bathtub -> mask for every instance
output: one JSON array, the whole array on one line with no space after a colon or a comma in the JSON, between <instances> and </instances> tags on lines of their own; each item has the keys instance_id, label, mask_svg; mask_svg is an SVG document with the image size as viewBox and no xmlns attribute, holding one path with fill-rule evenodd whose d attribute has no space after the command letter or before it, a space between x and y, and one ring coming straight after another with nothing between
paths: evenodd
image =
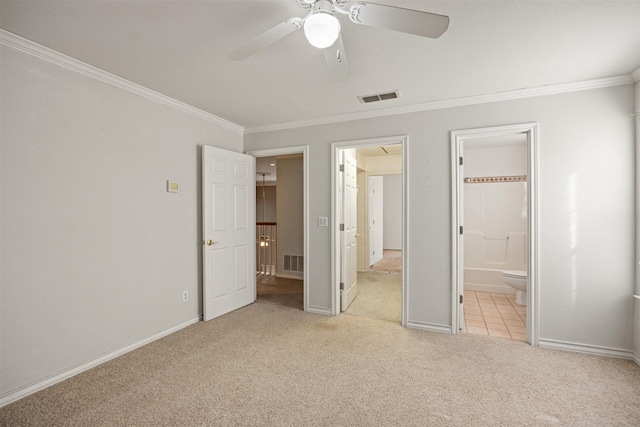
<instances>
[{"instance_id":1,"label":"bathtub","mask_svg":"<svg viewBox=\"0 0 640 427\"><path fill-rule=\"evenodd\" d=\"M526 232L510 232L501 236L489 236L482 232L472 231L465 231L464 238L464 290L511 294L515 294L515 290L502 281L502 271L507 270L514 270L527 271L527 261Z\"/></svg>"},{"instance_id":2,"label":"bathtub","mask_svg":"<svg viewBox=\"0 0 640 427\"><path fill-rule=\"evenodd\" d=\"M496 269L470 268L464 268L464 290L488 292L508 294L516 294L515 290L504 282L502 279L502 270Z\"/></svg>"}]
</instances>

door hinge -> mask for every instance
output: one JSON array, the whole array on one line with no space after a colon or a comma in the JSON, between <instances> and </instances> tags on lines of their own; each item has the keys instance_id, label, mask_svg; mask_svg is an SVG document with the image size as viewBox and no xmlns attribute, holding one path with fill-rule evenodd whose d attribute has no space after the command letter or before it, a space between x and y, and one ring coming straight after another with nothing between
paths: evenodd
<instances>
[{"instance_id":1,"label":"door hinge","mask_svg":"<svg viewBox=\"0 0 640 427\"><path fill-rule=\"evenodd\" d=\"M344 289L344 284L342 281L340 284L340 290L343 291Z\"/></svg>"},{"instance_id":2,"label":"door hinge","mask_svg":"<svg viewBox=\"0 0 640 427\"><path fill-rule=\"evenodd\" d=\"M462 167L463 163L463 157L459 157L459 165L461 165Z\"/></svg>"},{"instance_id":3,"label":"door hinge","mask_svg":"<svg viewBox=\"0 0 640 427\"><path fill-rule=\"evenodd\" d=\"M460 299L459 297L460 304L463 304L463 295L459 295Z\"/></svg>"},{"instance_id":4,"label":"door hinge","mask_svg":"<svg viewBox=\"0 0 640 427\"><path fill-rule=\"evenodd\" d=\"M462 235L463 235L463 226L460 226L459 229L459 234Z\"/></svg>"},{"instance_id":5,"label":"door hinge","mask_svg":"<svg viewBox=\"0 0 640 427\"><path fill-rule=\"evenodd\" d=\"M339 170L340 172L344 172L344 164L340 164L339 166Z\"/></svg>"},{"instance_id":6,"label":"door hinge","mask_svg":"<svg viewBox=\"0 0 640 427\"><path fill-rule=\"evenodd\" d=\"M339 231L344 231L345 227L344 224L340 224L339 229Z\"/></svg>"}]
</instances>

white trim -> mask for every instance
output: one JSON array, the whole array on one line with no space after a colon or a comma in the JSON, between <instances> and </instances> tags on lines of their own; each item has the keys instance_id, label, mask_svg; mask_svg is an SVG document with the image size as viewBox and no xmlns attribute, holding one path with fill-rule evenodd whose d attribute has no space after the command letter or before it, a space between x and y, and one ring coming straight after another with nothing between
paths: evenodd
<instances>
[{"instance_id":1,"label":"white trim","mask_svg":"<svg viewBox=\"0 0 640 427\"><path fill-rule=\"evenodd\" d=\"M604 88L623 85L632 84L633 80L631 74L570 83L551 85L473 96L426 102L405 106L367 111L340 114L318 118L245 128L245 134L257 133L344 122L357 120L404 114L457 107L513 100L566 93L571 92Z\"/></svg>"},{"instance_id":2,"label":"white trim","mask_svg":"<svg viewBox=\"0 0 640 427\"><path fill-rule=\"evenodd\" d=\"M290 279L299 280L304 280L304 275L300 275L286 274L277 273L275 276L278 278Z\"/></svg>"},{"instance_id":3,"label":"white trim","mask_svg":"<svg viewBox=\"0 0 640 427\"><path fill-rule=\"evenodd\" d=\"M611 357L634 360L636 356L632 351L628 350L584 344L541 338L538 340L540 348L547 348L595 355L602 356Z\"/></svg>"},{"instance_id":4,"label":"white trim","mask_svg":"<svg viewBox=\"0 0 640 427\"><path fill-rule=\"evenodd\" d=\"M402 235L403 239L402 268L402 296L401 326L408 326L409 288L409 246L410 239L409 226L409 206L410 196L409 175L410 177L409 162L410 153L409 144L409 137L405 135L402 147L402 168L403 196L403 220Z\"/></svg>"},{"instance_id":5,"label":"white trim","mask_svg":"<svg viewBox=\"0 0 640 427\"><path fill-rule=\"evenodd\" d=\"M640 365L640 354L634 352L632 358L635 363L639 365Z\"/></svg>"},{"instance_id":6,"label":"white trim","mask_svg":"<svg viewBox=\"0 0 640 427\"><path fill-rule=\"evenodd\" d=\"M486 137L520 134L526 134L528 155L527 164L528 183L527 187L528 207L528 258L527 327L527 340L533 346L538 346L539 314L538 263L539 257L538 226L538 123L525 123L512 125L453 131L451 133L451 143L452 161L451 176L452 194L451 198L452 208L452 297L451 301L452 317L452 333L457 334L460 328L459 321L460 311L459 296L463 288L463 258L459 235L459 229L463 224L462 212L459 212L462 188L462 183L460 177L460 167L458 159L462 153L462 141Z\"/></svg>"},{"instance_id":7,"label":"white trim","mask_svg":"<svg viewBox=\"0 0 640 427\"><path fill-rule=\"evenodd\" d=\"M413 329L417 329L441 333L451 334L452 330L450 326L434 324L419 322L413 321L409 321L406 326Z\"/></svg>"},{"instance_id":8,"label":"white trim","mask_svg":"<svg viewBox=\"0 0 640 427\"><path fill-rule=\"evenodd\" d=\"M409 152L408 135L395 136L374 138L358 140L351 140L332 143L331 156L331 222L332 226L331 239L331 275L332 279L331 292L331 314L336 315L340 314L340 295L339 291L340 275L340 261L339 214L337 210L338 181L336 177L338 168L339 150L350 148L362 148L370 146L381 146L401 143L403 168L402 172L403 192L403 224L402 249L403 253L402 260L402 286L401 309L401 326L407 326L408 312L408 289L409 277L408 272L409 246L408 219L409 181L408 158Z\"/></svg>"},{"instance_id":9,"label":"white trim","mask_svg":"<svg viewBox=\"0 0 640 427\"><path fill-rule=\"evenodd\" d=\"M267 157L292 154L302 154L303 158L303 254L303 273L302 277L303 283L303 311L320 314L330 314L330 310L311 306L309 302L309 267L310 263L309 250L310 241L309 232L309 199L310 195L309 188L309 145L297 146L264 149L247 151L246 153L255 157ZM299 279L301 278L296 276L291 278ZM283 275L277 275L280 277L287 277Z\"/></svg>"},{"instance_id":10,"label":"white trim","mask_svg":"<svg viewBox=\"0 0 640 427\"><path fill-rule=\"evenodd\" d=\"M411 105L369 111L348 113L311 119L244 128L237 124L204 111L93 66L0 28L0 43L15 49L124 90L219 125L240 134L247 134L289 129L395 115L495 102L595 89L630 84L640 81L640 68L634 70L631 74L577 82L543 86L481 95L425 102Z\"/></svg>"},{"instance_id":11,"label":"white trim","mask_svg":"<svg viewBox=\"0 0 640 427\"><path fill-rule=\"evenodd\" d=\"M322 315L327 316L331 316L332 314L331 310L326 308L310 306L309 305L305 311L309 313Z\"/></svg>"},{"instance_id":12,"label":"white trim","mask_svg":"<svg viewBox=\"0 0 640 427\"><path fill-rule=\"evenodd\" d=\"M62 67L97 80L128 92L173 108L180 111L216 124L240 134L244 134L244 128L241 126L169 97L83 62L19 36L0 28L0 43L22 52L50 62Z\"/></svg>"},{"instance_id":13,"label":"white trim","mask_svg":"<svg viewBox=\"0 0 640 427\"><path fill-rule=\"evenodd\" d=\"M120 356L187 327L199 322L202 318L198 317L192 319L124 346L113 350L95 358L92 358L73 367L21 388L8 392L0 397L0 408L13 402L67 379Z\"/></svg>"}]
</instances>

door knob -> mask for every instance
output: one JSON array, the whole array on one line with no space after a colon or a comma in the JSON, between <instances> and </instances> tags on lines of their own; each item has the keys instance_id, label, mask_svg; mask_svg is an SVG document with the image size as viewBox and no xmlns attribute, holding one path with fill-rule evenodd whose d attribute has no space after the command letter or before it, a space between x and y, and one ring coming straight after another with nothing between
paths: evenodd
<instances>
[{"instance_id":1,"label":"door knob","mask_svg":"<svg viewBox=\"0 0 640 427\"><path fill-rule=\"evenodd\" d=\"M210 239L205 242L205 243L207 246L211 246L216 244L220 242L215 242Z\"/></svg>"},{"instance_id":2,"label":"door knob","mask_svg":"<svg viewBox=\"0 0 640 427\"><path fill-rule=\"evenodd\" d=\"M356 238L360 236L359 232L358 234L357 232L355 235Z\"/></svg>"}]
</instances>

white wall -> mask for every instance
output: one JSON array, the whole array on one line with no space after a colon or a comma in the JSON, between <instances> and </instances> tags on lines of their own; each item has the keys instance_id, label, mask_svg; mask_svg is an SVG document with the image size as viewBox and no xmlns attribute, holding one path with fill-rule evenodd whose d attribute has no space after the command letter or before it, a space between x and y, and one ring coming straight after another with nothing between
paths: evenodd
<instances>
[{"instance_id":1,"label":"white wall","mask_svg":"<svg viewBox=\"0 0 640 427\"><path fill-rule=\"evenodd\" d=\"M369 201L368 206L369 245L369 266L374 265L383 258L384 218L384 188L382 176L369 176L368 183L368 196Z\"/></svg>"},{"instance_id":2,"label":"white wall","mask_svg":"<svg viewBox=\"0 0 640 427\"><path fill-rule=\"evenodd\" d=\"M304 244L303 215L304 211L303 198L304 194L303 181L303 158L299 155L277 157L276 161L278 178L277 193L277 253L276 274L302 277L303 273L284 270L284 255L304 255Z\"/></svg>"},{"instance_id":3,"label":"white wall","mask_svg":"<svg viewBox=\"0 0 640 427\"><path fill-rule=\"evenodd\" d=\"M276 222L276 185L266 185L263 187L261 181L256 187L256 222ZM263 197L263 188L264 190L264 200Z\"/></svg>"},{"instance_id":4,"label":"white wall","mask_svg":"<svg viewBox=\"0 0 640 427\"><path fill-rule=\"evenodd\" d=\"M0 49L1 62L1 214L0 353L0 398L149 336L197 319L201 312L201 179L200 174L201 146L206 144L240 152L243 146L241 133L112 86L2 45ZM167 179L180 181L180 193L166 193ZM182 302L182 291L189 291L189 301Z\"/></svg>"},{"instance_id":5,"label":"white wall","mask_svg":"<svg viewBox=\"0 0 640 427\"><path fill-rule=\"evenodd\" d=\"M640 171L640 81L635 82L635 138L636 160L636 264L635 295L640 295L640 173L637 171ZM636 362L640 364L640 299L634 299L635 312L634 329L634 350L636 357ZM640 78L640 68L636 70L636 77Z\"/></svg>"},{"instance_id":6,"label":"white wall","mask_svg":"<svg viewBox=\"0 0 640 427\"><path fill-rule=\"evenodd\" d=\"M402 155L394 154L395 155L375 156L365 157L365 166L363 167L369 175L379 175L402 174Z\"/></svg>"},{"instance_id":7,"label":"white wall","mask_svg":"<svg viewBox=\"0 0 640 427\"><path fill-rule=\"evenodd\" d=\"M383 249L402 250L402 175L387 175L383 177L383 195L384 199L383 214Z\"/></svg>"},{"instance_id":8,"label":"white wall","mask_svg":"<svg viewBox=\"0 0 640 427\"><path fill-rule=\"evenodd\" d=\"M595 346L631 350L633 338L633 305L629 298L634 286L634 129L628 113L634 109L633 85L615 87L370 119L245 135L245 149L258 149L297 145L303 140L310 146L310 217L331 216L330 142L364 139L392 135L408 135L409 210L408 215L408 320L411 324L428 328L451 327L451 183L450 131L537 121L540 126L539 162L540 302L540 337ZM310 267L309 299L313 306L331 309L330 228L322 228L310 220L311 257L315 260Z\"/></svg>"},{"instance_id":9,"label":"white wall","mask_svg":"<svg viewBox=\"0 0 640 427\"><path fill-rule=\"evenodd\" d=\"M357 253L358 251L357 259L358 271L367 271L369 266L368 245L369 238L368 237L368 197L367 190L368 186L366 172L362 169L358 167L357 174L357 184L358 188L357 203ZM357 153L357 161L360 162L360 155Z\"/></svg>"}]
</instances>

